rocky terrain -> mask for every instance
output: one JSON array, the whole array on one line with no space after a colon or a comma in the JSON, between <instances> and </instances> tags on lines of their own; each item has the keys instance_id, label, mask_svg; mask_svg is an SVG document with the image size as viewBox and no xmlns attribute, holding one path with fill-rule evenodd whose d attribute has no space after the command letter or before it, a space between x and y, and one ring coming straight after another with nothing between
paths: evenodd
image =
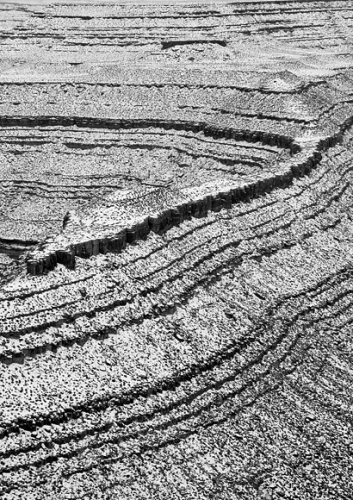
<instances>
[{"instance_id":1,"label":"rocky terrain","mask_svg":"<svg viewBox=\"0 0 353 500\"><path fill-rule=\"evenodd\" d=\"M353 484L352 390L353 324L353 6L351 1L186 2L90 2L17 2L0 4L0 495L1 499L249 499L351 500Z\"/></svg>"}]
</instances>

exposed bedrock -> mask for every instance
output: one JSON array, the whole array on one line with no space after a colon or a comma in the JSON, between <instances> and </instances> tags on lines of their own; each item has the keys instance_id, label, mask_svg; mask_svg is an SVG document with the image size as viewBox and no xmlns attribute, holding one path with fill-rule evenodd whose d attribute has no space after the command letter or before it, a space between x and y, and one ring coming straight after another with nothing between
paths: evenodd
<instances>
[{"instance_id":1,"label":"exposed bedrock","mask_svg":"<svg viewBox=\"0 0 353 500\"><path fill-rule=\"evenodd\" d=\"M196 132L202 131L207 137L233 139L237 141L257 142L289 149L293 154L299 150L293 139L289 136L253 130L240 130L229 128L225 129L218 126L202 122L164 120L154 119L113 119L105 118L72 116L0 116L0 127L33 127L60 126L67 127L74 126L88 128L120 129L139 128L149 127L180 130Z\"/></svg>"},{"instance_id":2,"label":"exposed bedrock","mask_svg":"<svg viewBox=\"0 0 353 500\"><path fill-rule=\"evenodd\" d=\"M0 253L3 253L14 259L18 259L23 253L27 251L27 252L38 244L38 241L34 240L26 240L8 239L0 238Z\"/></svg>"},{"instance_id":3,"label":"exposed bedrock","mask_svg":"<svg viewBox=\"0 0 353 500\"><path fill-rule=\"evenodd\" d=\"M187 45L204 44L216 44L220 46L225 47L227 46L227 41L223 40L207 39L190 39L188 40L170 40L162 41L162 49L168 49L172 47Z\"/></svg>"},{"instance_id":4,"label":"exposed bedrock","mask_svg":"<svg viewBox=\"0 0 353 500\"><path fill-rule=\"evenodd\" d=\"M16 0L8 4L0 2L0 363L0 497L5 500L180 500L240 499L245 500L347 500L353 498L352 463L353 186L352 1L246 1L205 5L192 1L124 3L89 0L78 3ZM5 253L23 251L15 260Z\"/></svg>"},{"instance_id":5,"label":"exposed bedrock","mask_svg":"<svg viewBox=\"0 0 353 500\"><path fill-rule=\"evenodd\" d=\"M276 187L286 187L290 182L293 175L303 175L318 155L314 154L303 163L296 164L291 168L296 174L286 172L283 167L273 175L269 175L255 181L231 186L223 182L179 192L169 188L164 203L166 207L156 205L156 193L151 199L154 205L155 215L149 215L145 209L140 210L136 219L131 225L122 226L124 218L119 217L119 210L114 217L114 224L119 226L118 233L86 238L83 231L106 232L112 231L112 222L106 223L103 213L100 224L109 226L105 230L99 227L83 228L78 220L73 225L69 215L65 217L63 223L64 229L57 240L51 238L39 245L37 249L28 256L27 269L32 274L39 275L53 269L58 262L74 269L75 256L86 257L110 251L121 251L126 245L147 236L151 230L157 233L165 231L189 218L206 216L209 211L218 211L240 201L249 200ZM290 137L247 130L224 129L202 123L130 120L105 120L55 117L35 118L17 118L17 125L53 126L54 122L66 126L73 125L96 128L100 126L108 128L155 127L200 132L215 139L222 137L236 141L257 142L288 149L293 156L302 149ZM78 243L71 243L70 230L77 240L79 233L83 235ZM14 121L2 117L2 126L14 125ZM148 205L148 195L143 204Z\"/></svg>"},{"instance_id":6,"label":"exposed bedrock","mask_svg":"<svg viewBox=\"0 0 353 500\"><path fill-rule=\"evenodd\" d=\"M60 230L65 212L105 198L114 191L144 186L164 186L172 184L176 187L198 185L202 182L225 178L241 178L246 174L259 172L291 154L290 147L284 149L275 143L287 142L285 138L262 134L268 145L255 137L248 131L231 135L231 130L213 127L197 122L193 123L157 120L134 120L123 123L118 120L83 120L79 117L76 125L63 126L63 117L56 117L57 126L48 124L50 117L42 126L37 124L42 120L33 119L33 126L6 126L2 128L1 149L1 158L4 163L3 175L0 181L0 209L4 214L0 226L0 234L4 240L24 239L41 241ZM217 134L217 139L209 134Z\"/></svg>"},{"instance_id":7,"label":"exposed bedrock","mask_svg":"<svg viewBox=\"0 0 353 500\"><path fill-rule=\"evenodd\" d=\"M337 145L332 151L322 152L322 160L310 174L294 181L287 189L272 190L267 197L252 198L248 204L241 203L230 206L228 212L209 212L205 218L194 217L169 231L162 237L152 237L134 246L128 244L124 253L113 253L101 260L93 256L91 262L79 258L79 266L74 273L62 269L41 277L32 277L24 289L17 292L6 292L3 296L3 317L0 322L3 341L0 360L7 364L23 362L25 358L49 351L56 352L58 347L84 343L93 338L107 339L111 334L120 336L121 329L132 323L140 324L153 317L173 316L181 304L189 302L197 289L215 281L248 261L260 262L286 249L297 248L311 238L318 239L327 233L334 233L340 242L352 216L352 195L350 183L352 168L347 150ZM69 215L68 226L78 224L74 214ZM99 214L108 207L99 207ZM350 251L344 257L350 261Z\"/></svg>"},{"instance_id":8,"label":"exposed bedrock","mask_svg":"<svg viewBox=\"0 0 353 500\"><path fill-rule=\"evenodd\" d=\"M160 189L151 193L143 192L138 195L144 199L143 208L137 207L135 218L131 212L128 218L129 223L124 225L125 218L119 210L118 206L108 213L98 207L97 221L88 225L76 214L73 219L69 214L64 218L64 231L56 238L49 238L27 256L27 269L30 274L39 275L51 270L59 263L74 269L76 256L86 258L102 253L122 251L128 244L147 237L150 231L161 233L191 217L205 217L209 211L219 211L224 208L230 208L232 204L243 201L248 201L269 192L273 189L288 187L294 179L307 174L321 161L321 152L333 146L342 140L344 130L350 127L352 119L348 119L334 136L322 139L313 144L309 141L295 141L285 137L253 133L248 136L243 132L229 130L223 131L212 128L213 136L225 135L232 137L241 136L243 140L260 139L266 143L276 141L282 145L286 144L294 155L290 161L283 163L275 171L251 182L240 184L221 183L212 185L204 185L199 188L177 191L170 189L162 195ZM154 206L155 214L150 216L147 210ZM118 232L113 232L113 225L118 226ZM86 236L89 232L93 233L94 237ZM159 202L163 198L164 203Z\"/></svg>"}]
</instances>

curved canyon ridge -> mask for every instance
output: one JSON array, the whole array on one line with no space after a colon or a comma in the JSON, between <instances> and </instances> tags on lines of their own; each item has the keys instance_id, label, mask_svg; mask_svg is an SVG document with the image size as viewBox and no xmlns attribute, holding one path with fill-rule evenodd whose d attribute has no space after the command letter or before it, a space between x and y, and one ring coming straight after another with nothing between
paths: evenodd
<instances>
[{"instance_id":1,"label":"curved canyon ridge","mask_svg":"<svg viewBox=\"0 0 353 500\"><path fill-rule=\"evenodd\" d=\"M352 500L353 482L353 306L353 3L349 1L316 1L172 2L28 1L0 2L0 498L6 500L274 499L305 500Z\"/></svg>"}]
</instances>

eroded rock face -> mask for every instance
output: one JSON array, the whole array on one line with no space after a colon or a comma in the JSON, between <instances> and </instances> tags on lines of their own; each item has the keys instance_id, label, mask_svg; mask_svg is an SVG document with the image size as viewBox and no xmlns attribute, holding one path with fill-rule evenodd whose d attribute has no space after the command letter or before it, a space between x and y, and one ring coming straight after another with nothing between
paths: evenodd
<instances>
[{"instance_id":1,"label":"eroded rock face","mask_svg":"<svg viewBox=\"0 0 353 500\"><path fill-rule=\"evenodd\" d=\"M63 221L63 231L57 236L41 243L27 258L27 269L30 274L39 275L49 271L59 263L71 268L75 268L75 256L88 258L99 253L124 250L126 243L134 243L138 240L146 238L150 231L162 233L192 217L205 217L211 210L217 212L224 208L230 208L232 204L259 196L272 189L290 183L294 176L303 175L305 169L311 169L315 162L315 156L306 143L306 158L301 147L287 137L264 133L258 133L240 132L230 129L221 129L203 124L179 123L179 129L202 131L203 135L214 138L223 137L233 142L236 137L241 138L243 142L235 143L238 148L247 143L257 140L256 146L264 152L268 143L275 147L270 149L271 153L280 156L281 162L274 155L274 164L270 165L263 160L263 165L257 171L239 176L225 168L210 170L212 182L197 172L194 182L186 183L185 179L181 182L176 178L170 177L170 182L164 185L149 188L145 186L122 192L116 191L98 202L88 204L86 208L78 212L68 211ZM174 123L159 123L160 127L174 127ZM129 122L126 127L141 126L139 122ZM297 156L295 162L291 162L291 156L300 151L301 155ZM281 146L288 151L279 155ZM168 172L169 163L162 167ZM119 127L122 123L115 123L114 127ZM266 167L267 173L262 173Z\"/></svg>"},{"instance_id":2,"label":"eroded rock face","mask_svg":"<svg viewBox=\"0 0 353 500\"><path fill-rule=\"evenodd\" d=\"M245 498L335 499L351 497L352 485L350 392L352 347L352 188L353 134L351 8L350 1L252 2L206 5L178 1L174 6L88 3L84 5L0 5L0 151L0 273L0 494L6 499L127 498Z\"/></svg>"}]
</instances>

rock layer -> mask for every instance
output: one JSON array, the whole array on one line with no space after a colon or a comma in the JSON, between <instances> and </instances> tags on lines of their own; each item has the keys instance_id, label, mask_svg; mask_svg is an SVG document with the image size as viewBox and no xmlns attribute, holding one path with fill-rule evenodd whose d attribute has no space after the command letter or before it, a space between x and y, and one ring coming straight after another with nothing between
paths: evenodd
<instances>
[{"instance_id":1,"label":"rock layer","mask_svg":"<svg viewBox=\"0 0 353 500\"><path fill-rule=\"evenodd\" d=\"M0 154L0 273L0 496L5 499L148 499L152 498L349 499L352 489L351 433L353 242L352 11L349 1L241 2L206 5L179 1L173 6L91 3L83 5L0 5Z\"/></svg>"}]
</instances>

